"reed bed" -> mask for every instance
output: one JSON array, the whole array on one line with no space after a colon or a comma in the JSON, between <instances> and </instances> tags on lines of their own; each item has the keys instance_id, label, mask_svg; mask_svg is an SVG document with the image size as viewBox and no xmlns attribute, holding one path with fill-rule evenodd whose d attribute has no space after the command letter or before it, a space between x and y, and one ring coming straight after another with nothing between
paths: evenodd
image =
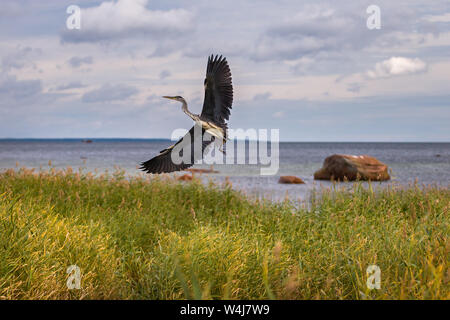
<instances>
[{"instance_id":1,"label":"reed bed","mask_svg":"<svg viewBox=\"0 0 450 320\"><path fill-rule=\"evenodd\" d=\"M294 205L288 200L281 203L251 199L227 185L204 184L198 179L188 182L180 182L170 176L150 177L126 177L123 171L95 175L70 169L60 170L53 169L36 171L24 168L4 171L0 176L0 299L320 299L450 299L449 240L449 221L450 192L448 187L412 185L408 187L395 186L374 190L357 183L350 189L317 190L311 198L308 208ZM76 264L81 270L81 289L68 290L66 268ZM381 288L371 290L366 286L368 265L378 265L381 271Z\"/></svg>"}]
</instances>

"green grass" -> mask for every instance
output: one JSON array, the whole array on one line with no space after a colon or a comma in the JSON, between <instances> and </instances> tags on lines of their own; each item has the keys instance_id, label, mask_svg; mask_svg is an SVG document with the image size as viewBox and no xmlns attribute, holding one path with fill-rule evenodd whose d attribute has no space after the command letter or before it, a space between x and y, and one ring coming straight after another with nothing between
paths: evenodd
<instances>
[{"instance_id":1,"label":"green grass","mask_svg":"<svg viewBox=\"0 0 450 320\"><path fill-rule=\"evenodd\" d=\"M276 204L265 201L252 200L226 186L204 185L197 181L182 184L169 177L125 179L122 172L95 177L70 170L41 172L24 169L0 173L0 299L182 299L186 298L225 299L450 299L449 243L449 214L450 192L448 188L410 186L404 189L394 187L376 191L356 184L352 190L322 191L311 199L312 208L296 208L288 202ZM381 290L368 290L366 268L373 263L381 267ZM67 267L74 264L81 268L81 290L67 290Z\"/></svg>"}]
</instances>

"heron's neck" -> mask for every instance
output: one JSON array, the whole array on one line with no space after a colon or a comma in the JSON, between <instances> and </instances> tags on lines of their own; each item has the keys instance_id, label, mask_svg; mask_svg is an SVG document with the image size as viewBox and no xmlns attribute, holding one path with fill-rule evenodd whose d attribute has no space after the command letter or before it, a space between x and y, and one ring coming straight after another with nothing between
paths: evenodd
<instances>
[{"instance_id":1,"label":"heron's neck","mask_svg":"<svg viewBox=\"0 0 450 320\"><path fill-rule=\"evenodd\" d=\"M182 104L182 108L183 112L189 116L189 117L195 121L197 120L197 116L189 111L188 108L186 101L183 101Z\"/></svg>"}]
</instances>

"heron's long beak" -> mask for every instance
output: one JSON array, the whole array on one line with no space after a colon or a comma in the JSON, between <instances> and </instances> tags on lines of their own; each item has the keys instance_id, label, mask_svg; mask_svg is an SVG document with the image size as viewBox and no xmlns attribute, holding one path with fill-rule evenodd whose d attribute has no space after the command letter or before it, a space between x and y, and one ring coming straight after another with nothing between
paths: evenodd
<instances>
[{"instance_id":1,"label":"heron's long beak","mask_svg":"<svg viewBox=\"0 0 450 320\"><path fill-rule=\"evenodd\" d=\"M175 100L175 97L171 96L163 96L163 98L174 100Z\"/></svg>"}]
</instances>

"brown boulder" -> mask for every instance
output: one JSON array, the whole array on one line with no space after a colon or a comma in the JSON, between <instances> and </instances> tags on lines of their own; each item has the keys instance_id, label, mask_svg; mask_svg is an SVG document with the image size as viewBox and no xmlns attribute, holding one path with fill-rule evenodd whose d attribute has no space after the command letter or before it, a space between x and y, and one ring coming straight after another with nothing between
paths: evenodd
<instances>
[{"instance_id":1,"label":"brown boulder","mask_svg":"<svg viewBox=\"0 0 450 320\"><path fill-rule=\"evenodd\" d=\"M314 173L314 179L319 180L347 180L351 181L358 180L363 180L380 181L389 180L390 178L387 165L386 165L375 158L367 155L362 155L358 156L352 155L342 155L336 154L326 158L322 168Z\"/></svg>"},{"instance_id":2,"label":"brown boulder","mask_svg":"<svg viewBox=\"0 0 450 320\"><path fill-rule=\"evenodd\" d=\"M303 184L305 183L301 178L294 176L280 176L278 183L283 184Z\"/></svg>"}]
</instances>

